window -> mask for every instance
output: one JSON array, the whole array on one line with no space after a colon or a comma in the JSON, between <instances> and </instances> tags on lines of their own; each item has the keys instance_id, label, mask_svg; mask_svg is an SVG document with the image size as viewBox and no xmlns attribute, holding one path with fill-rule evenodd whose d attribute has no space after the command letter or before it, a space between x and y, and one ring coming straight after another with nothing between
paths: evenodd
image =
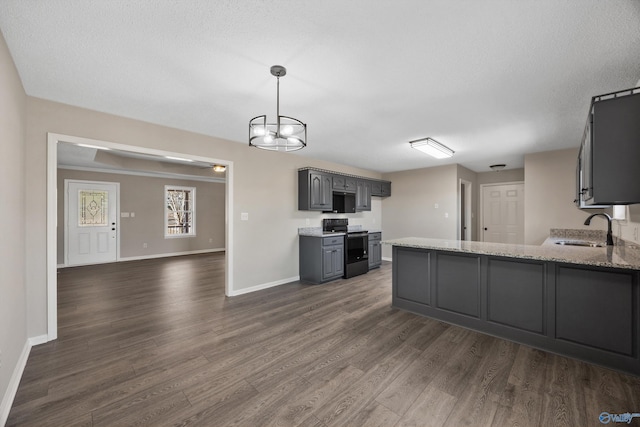
<instances>
[{"instance_id":1,"label":"window","mask_svg":"<svg viewBox=\"0 0 640 427\"><path fill-rule=\"evenodd\" d=\"M192 187L165 186L165 238L195 236L195 195L196 189Z\"/></svg>"}]
</instances>

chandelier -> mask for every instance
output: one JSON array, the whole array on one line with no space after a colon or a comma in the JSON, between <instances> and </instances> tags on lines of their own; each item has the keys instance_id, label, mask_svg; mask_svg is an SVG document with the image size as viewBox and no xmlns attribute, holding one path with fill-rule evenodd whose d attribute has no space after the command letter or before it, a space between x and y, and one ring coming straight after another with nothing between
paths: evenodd
<instances>
[{"instance_id":1,"label":"chandelier","mask_svg":"<svg viewBox=\"0 0 640 427\"><path fill-rule=\"evenodd\" d=\"M279 78L286 75L286 68L279 65L273 65L270 70L272 75L277 78L277 115L275 123L267 123L267 119L266 115L257 116L250 120L249 125L249 146L275 151L295 151L306 147L306 124L294 118L280 115L279 104Z\"/></svg>"}]
</instances>

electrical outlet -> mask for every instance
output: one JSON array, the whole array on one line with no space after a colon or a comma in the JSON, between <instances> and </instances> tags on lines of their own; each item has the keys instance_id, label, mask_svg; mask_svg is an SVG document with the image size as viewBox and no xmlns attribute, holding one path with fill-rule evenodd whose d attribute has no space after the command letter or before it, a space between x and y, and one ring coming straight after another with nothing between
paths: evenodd
<instances>
[{"instance_id":1,"label":"electrical outlet","mask_svg":"<svg viewBox=\"0 0 640 427\"><path fill-rule=\"evenodd\" d=\"M209 238L209 243L212 243L213 239L211 238Z\"/></svg>"},{"instance_id":2,"label":"electrical outlet","mask_svg":"<svg viewBox=\"0 0 640 427\"><path fill-rule=\"evenodd\" d=\"M448 212L447 214L446 212L444 215L445 218L448 218L449 216Z\"/></svg>"},{"instance_id":3,"label":"electrical outlet","mask_svg":"<svg viewBox=\"0 0 640 427\"><path fill-rule=\"evenodd\" d=\"M143 244L143 248L148 248L148 244L146 242L144 243Z\"/></svg>"}]
</instances>

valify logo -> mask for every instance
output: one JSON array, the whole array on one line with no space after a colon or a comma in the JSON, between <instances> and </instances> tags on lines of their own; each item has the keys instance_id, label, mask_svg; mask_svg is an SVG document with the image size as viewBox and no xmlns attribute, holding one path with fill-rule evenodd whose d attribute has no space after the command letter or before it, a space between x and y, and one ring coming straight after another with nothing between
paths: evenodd
<instances>
[{"instance_id":1,"label":"valify logo","mask_svg":"<svg viewBox=\"0 0 640 427\"><path fill-rule=\"evenodd\" d=\"M640 417L640 413L629 413L615 414L611 414L607 412L602 412L599 417L599 421L603 424L607 424L611 422L618 423L625 423L630 424L635 417Z\"/></svg>"}]
</instances>

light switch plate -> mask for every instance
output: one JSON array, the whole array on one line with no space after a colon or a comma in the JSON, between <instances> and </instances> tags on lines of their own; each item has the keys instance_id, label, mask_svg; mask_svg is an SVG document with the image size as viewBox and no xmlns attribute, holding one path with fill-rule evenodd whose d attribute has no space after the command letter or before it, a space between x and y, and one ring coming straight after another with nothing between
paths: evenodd
<instances>
[{"instance_id":1,"label":"light switch plate","mask_svg":"<svg viewBox=\"0 0 640 427\"><path fill-rule=\"evenodd\" d=\"M121 212L121 216L122 218L126 218L130 217L130 216L129 212Z\"/></svg>"},{"instance_id":2,"label":"light switch plate","mask_svg":"<svg viewBox=\"0 0 640 427\"><path fill-rule=\"evenodd\" d=\"M248 220L249 216L249 214L245 212L241 213L241 220L246 221Z\"/></svg>"}]
</instances>

